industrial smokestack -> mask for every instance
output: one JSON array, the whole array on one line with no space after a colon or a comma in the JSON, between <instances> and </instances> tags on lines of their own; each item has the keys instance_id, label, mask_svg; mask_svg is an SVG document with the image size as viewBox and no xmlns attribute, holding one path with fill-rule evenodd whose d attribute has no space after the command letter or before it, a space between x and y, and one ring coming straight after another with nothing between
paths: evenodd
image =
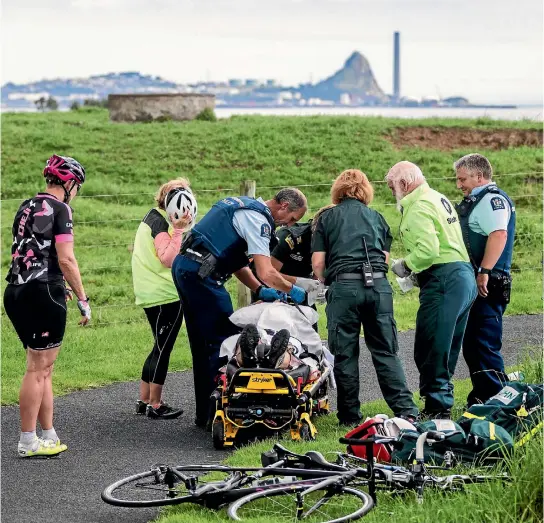
<instances>
[{"instance_id":1,"label":"industrial smokestack","mask_svg":"<svg viewBox=\"0 0 544 523\"><path fill-rule=\"evenodd\" d=\"M394 32L394 60L393 83L393 97L396 104L400 101L400 32Z\"/></svg>"}]
</instances>

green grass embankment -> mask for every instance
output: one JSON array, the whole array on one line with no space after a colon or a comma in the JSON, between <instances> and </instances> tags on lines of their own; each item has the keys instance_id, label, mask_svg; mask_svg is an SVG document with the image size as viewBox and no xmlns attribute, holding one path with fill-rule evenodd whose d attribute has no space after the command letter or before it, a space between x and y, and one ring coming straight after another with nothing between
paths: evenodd
<instances>
[{"instance_id":1,"label":"green grass embankment","mask_svg":"<svg viewBox=\"0 0 544 523\"><path fill-rule=\"evenodd\" d=\"M354 167L362 169L376 185L373 207L384 214L395 237L391 257L403 255L398 236L399 215L383 179L391 165L405 158L419 164L432 186L457 202L461 197L452 178L452 161L473 150L471 146L449 152L411 147L396 149L388 139L398 127L421 126L480 129L538 129L534 122L506 122L487 120L405 120L351 117L236 117L216 122L110 124L106 111L2 115L2 276L9 265L12 218L21 200L44 188L41 173L45 160L53 153L75 156L87 168L88 178L81 196L74 202L75 248L87 293L92 298L93 326L85 329L76 326L80 314L72 302L64 346L55 368L55 390L57 394L116 381L139 378L142 363L153 341L143 311L134 305L130 266L131 246L138 223L153 204L153 194L164 181L180 176L189 177L198 199L201 217L218 198L238 194L240 181L249 179L257 181L257 194L266 199L272 197L280 185L299 185L309 198L309 216L329 201L330 181L344 169ZM542 154L540 148L526 147L484 151L494 166L498 182L515 200L518 213L518 234L515 245L513 298L507 314L541 313L542 211ZM2 403L15 403L25 359L10 322L2 315ZM395 317L400 329L413 328L417 303L417 291L402 295L395 282ZM171 370L187 369L191 363L183 327L169 366ZM325 317L321 313L320 330L325 333ZM500 176L513 173L530 173L513 176ZM227 287L235 294L233 281Z\"/></svg>"}]
</instances>

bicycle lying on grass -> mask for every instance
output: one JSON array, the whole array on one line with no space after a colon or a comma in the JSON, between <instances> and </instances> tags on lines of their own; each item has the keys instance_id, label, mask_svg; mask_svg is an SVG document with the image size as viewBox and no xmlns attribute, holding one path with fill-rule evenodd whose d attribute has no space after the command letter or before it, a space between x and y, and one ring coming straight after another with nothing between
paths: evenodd
<instances>
[{"instance_id":1,"label":"bicycle lying on grass","mask_svg":"<svg viewBox=\"0 0 544 523\"><path fill-rule=\"evenodd\" d=\"M439 432L427 432L419 435L415 463L408 468L377 463L373 459L373 445L386 442L393 445L399 444L394 438L374 436L366 439L356 440L341 438L340 443L366 446L368 459L357 458L349 454L337 453L337 463L328 462L321 453L310 451L303 455L293 453L277 443L271 451L262 454L262 467L232 467L213 465L171 467L158 464L149 471L120 480L106 488L101 498L109 504L126 507L145 507L192 503L211 508L227 507L229 517L238 521L260 520L291 521L303 520L309 523L337 523L359 519L369 512L376 503L376 490L401 493L415 490L418 501L422 502L424 488L433 488L442 491L458 491L468 484L507 479L507 474L482 475L468 474L433 475L423 459L424 445L443 440L452 435Z\"/></svg>"}]
</instances>

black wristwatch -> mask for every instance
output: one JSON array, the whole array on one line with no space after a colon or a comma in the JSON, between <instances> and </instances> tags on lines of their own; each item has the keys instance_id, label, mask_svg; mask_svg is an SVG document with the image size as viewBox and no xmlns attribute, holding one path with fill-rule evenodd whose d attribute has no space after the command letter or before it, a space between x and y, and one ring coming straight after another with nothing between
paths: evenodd
<instances>
[{"instance_id":1,"label":"black wristwatch","mask_svg":"<svg viewBox=\"0 0 544 523\"><path fill-rule=\"evenodd\" d=\"M491 273L491 269L487 269L482 267L479 267L478 270L478 274L485 274L490 275Z\"/></svg>"}]
</instances>

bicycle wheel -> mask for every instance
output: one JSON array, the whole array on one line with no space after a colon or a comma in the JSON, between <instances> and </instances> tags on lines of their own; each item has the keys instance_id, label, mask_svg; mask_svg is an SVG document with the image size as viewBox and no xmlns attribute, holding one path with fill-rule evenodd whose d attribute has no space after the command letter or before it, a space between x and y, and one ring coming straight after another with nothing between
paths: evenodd
<instances>
[{"instance_id":1,"label":"bicycle wheel","mask_svg":"<svg viewBox=\"0 0 544 523\"><path fill-rule=\"evenodd\" d=\"M306 496L303 492L310 487L306 486L283 487L249 494L233 502L228 509L228 514L230 518L238 521L267 520L283 523L293 522L301 520L308 523L339 523L355 520L362 517L372 509L374 504L371 498L367 493L348 487L331 488L327 487L312 492Z\"/></svg>"},{"instance_id":2,"label":"bicycle wheel","mask_svg":"<svg viewBox=\"0 0 544 523\"><path fill-rule=\"evenodd\" d=\"M105 488L101 495L104 502L117 506L126 507L147 507L171 505L190 502L215 508L233 499L212 490L207 493L198 497L193 494L195 490L207 485L222 485L226 480L244 477L258 469L250 469L232 468L219 465L187 466L172 467L163 465L156 465L147 471L124 478Z\"/></svg>"},{"instance_id":3,"label":"bicycle wheel","mask_svg":"<svg viewBox=\"0 0 544 523\"><path fill-rule=\"evenodd\" d=\"M266 489L277 488L277 484L286 481L286 475L295 486L298 478L306 484L313 479L328 474L321 470L297 470L285 468L263 469L259 467L231 467L220 465L194 465L171 467L163 465L155 465L150 470L121 479L104 489L101 496L106 503L123 507L146 507L172 505L183 503L194 503L211 508L217 508L240 498L250 493ZM216 488L211 488L203 494L202 488L208 486L222 487L220 491Z\"/></svg>"}]
</instances>

